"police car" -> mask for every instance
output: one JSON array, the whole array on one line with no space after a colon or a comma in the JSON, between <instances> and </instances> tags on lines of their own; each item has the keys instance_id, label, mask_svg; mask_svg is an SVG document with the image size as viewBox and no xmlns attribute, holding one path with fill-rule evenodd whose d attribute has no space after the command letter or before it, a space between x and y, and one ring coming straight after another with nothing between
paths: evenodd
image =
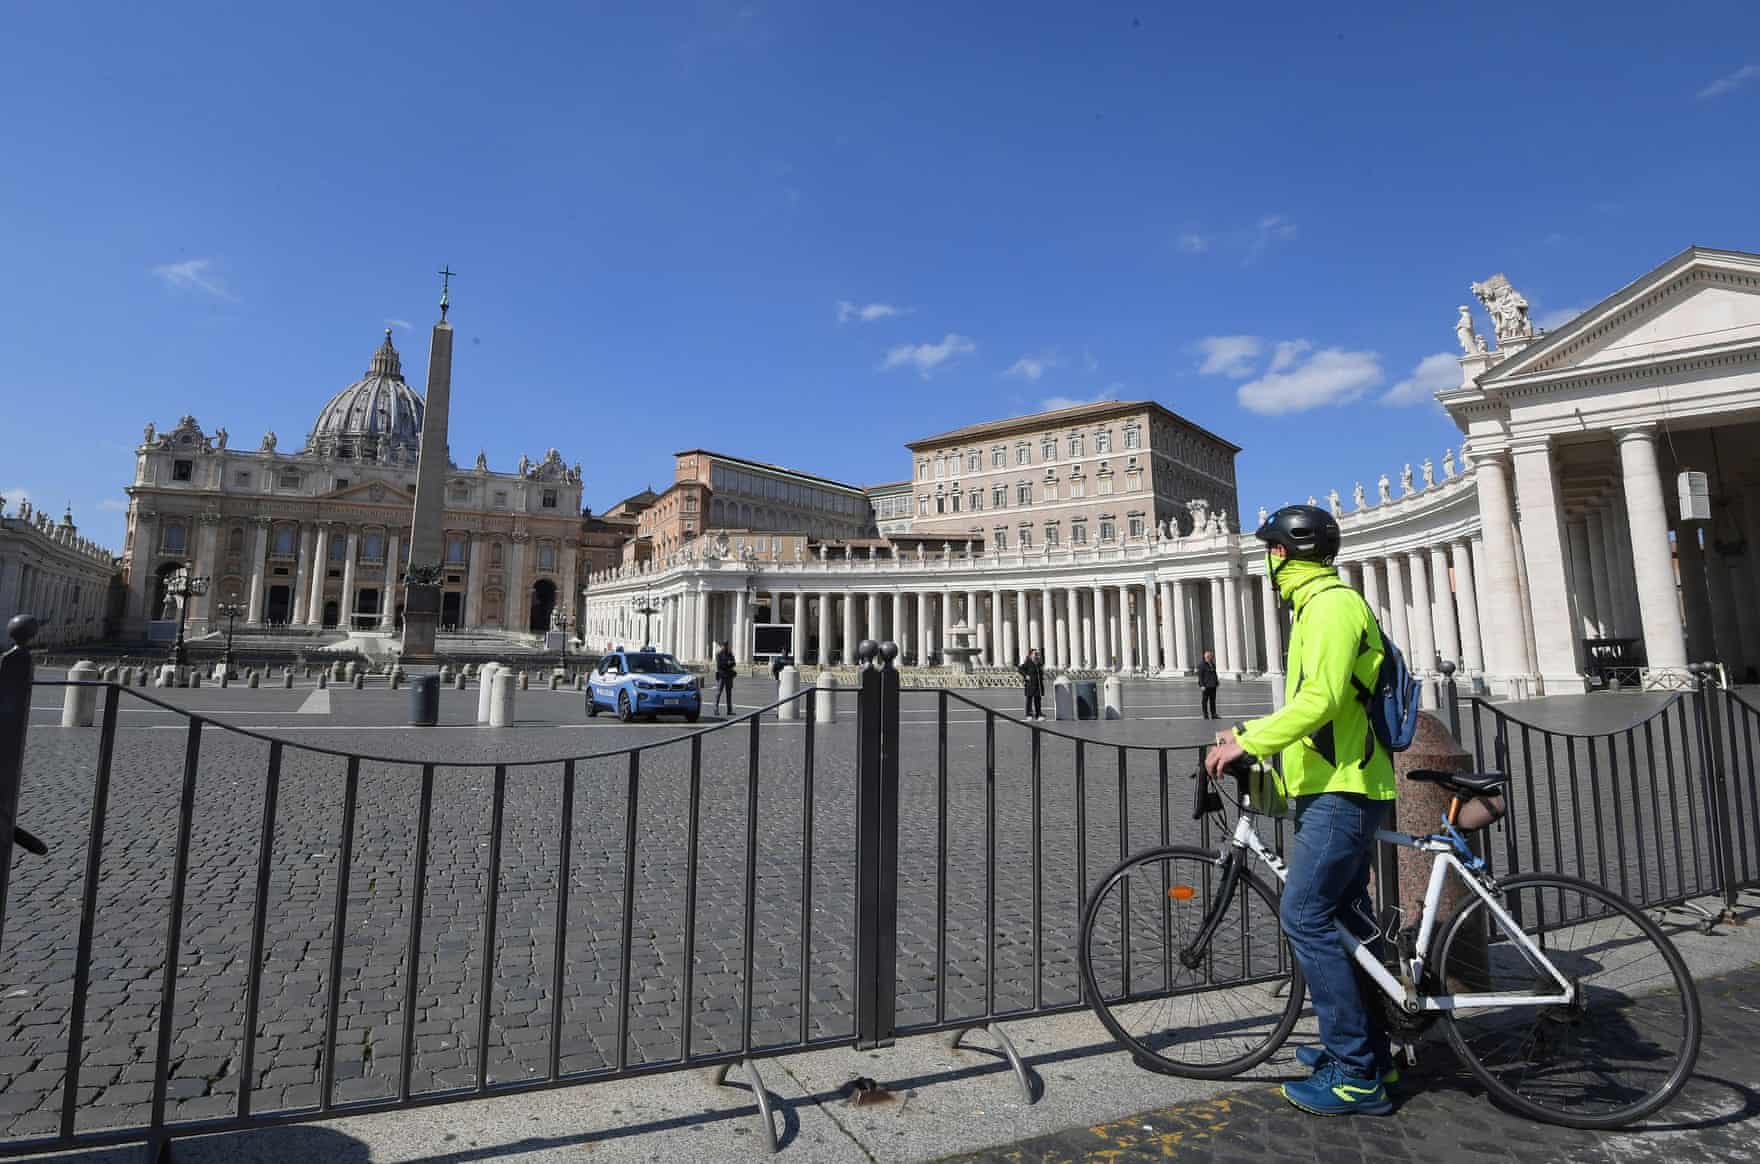
<instances>
[{"instance_id":1,"label":"police car","mask_svg":"<svg viewBox=\"0 0 1760 1164\"><path fill-rule=\"evenodd\" d=\"M586 695L586 708L588 716L595 716L602 710L612 711L625 723L639 715L676 714L693 723L699 719L701 706L701 685L699 679L671 655L654 649L626 650L620 648L605 655L591 674Z\"/></svg>"}]
</instances>

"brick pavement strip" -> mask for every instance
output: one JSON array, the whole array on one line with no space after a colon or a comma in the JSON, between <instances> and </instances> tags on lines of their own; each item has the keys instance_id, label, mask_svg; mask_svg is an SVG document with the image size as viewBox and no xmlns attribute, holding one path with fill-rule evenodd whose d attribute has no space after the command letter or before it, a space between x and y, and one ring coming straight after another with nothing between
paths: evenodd
<instances>
[{"instance_id":1,"label":"brick pavement strip","mask_svg":"<svg viewBox=\"0 0 1760 1164\"><path fill-rule=\"evenodd\" d=\"M1395 1091L1396 1111L1388 1117L1319 1118L1290 1107L1274 1086L1258 1085L1211 1098L1143 1112L1129 1117L944 1159L943 1164L1127 1164L1134 1161L1201 1160L1211 1164L1370 1164L1377 1161L1421 1161L1425 1164L1644 1164L1649 1161L1752 1162L1760 1156L1760 1008L1760 965L1699 983L1706 1030L1694 1076L1669 1107L1633 1128L1614 1132L1587 1132L1536 1123L1496 1108L1444 1044L1435 1044Z\"/></svg>"}]
</instances>

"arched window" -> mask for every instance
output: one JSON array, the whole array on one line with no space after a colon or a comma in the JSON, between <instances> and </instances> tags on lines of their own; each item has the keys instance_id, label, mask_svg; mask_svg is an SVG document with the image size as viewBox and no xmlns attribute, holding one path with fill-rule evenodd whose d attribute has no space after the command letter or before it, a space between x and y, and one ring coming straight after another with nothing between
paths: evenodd
<instances>
[{"instance_id":1,"label":"arched window","mask_svg":"<svg viewBox=\"0 0 1760 1164\"><path fill-rule=\"evenodd\" d=\"M164 529L161 547L165 553L184 553L187 543L187 536L185 527L180 524L169 524Z\"/></svg>"},{"instance_id":2,"label":"arched window","mask_svg":"<svg viewBox=\"0 0 1760 1164\"><path fill-rule=\"evenodd\" d=\"M244 532L242 528L234 527L229 533L227 547L229 552L242 552L244 545Z\"/></svg>"},{"instance_id":3,"label":"arched window","mask_svg":"<svg viewBox=\"0 0 1760 1164\"><path fill-rule=\"evenodd\" d=\"M367 533L363 545L363 558L367 560L379 560L383 558L384 548L384 539L381 533L375 531Z\"/></svg>"},{"instance_id":4,"label":"arched window","mask_svg":"<svg viewBox=\"0 0 1760 1164\"><path fill-rule=\"evenodd\" d=\"M291 555L295 552L296 528L290 525L283 525L275 527L274 553L279 554Z\"/></svg>"},{"instance_id":5,"label":"arched window","mask_svg":"<svg viewBox=\"0 0 1760 1164\"><path fill-rule=\"evenodd\" d=\"M503 548L500 542L493 542L490 548L490 564L497 567L503 563Z\"/></svg>"}]
</instances>

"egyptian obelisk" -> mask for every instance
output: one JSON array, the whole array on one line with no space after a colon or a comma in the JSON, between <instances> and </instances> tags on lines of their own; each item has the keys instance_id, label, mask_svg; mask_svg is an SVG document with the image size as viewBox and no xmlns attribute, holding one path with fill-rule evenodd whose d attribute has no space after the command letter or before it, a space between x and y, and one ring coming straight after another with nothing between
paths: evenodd
<instances>
[{"instance_id":1,"label":"egyptian obelisk","mask_svg":"<svg viewBox=\"0 0 1760 1164\"><path fill-rule=\"evenodd\" d=\"M442 521L447 477L450 470L448 447L448 423L453 334L446 317L449 309L449 279L455 273L442 269L443 289L440 304L441 317L432 330L408 562L401 660L406 663L433 660L440 611L442 556Z\"/></svg>"}]
</instances>

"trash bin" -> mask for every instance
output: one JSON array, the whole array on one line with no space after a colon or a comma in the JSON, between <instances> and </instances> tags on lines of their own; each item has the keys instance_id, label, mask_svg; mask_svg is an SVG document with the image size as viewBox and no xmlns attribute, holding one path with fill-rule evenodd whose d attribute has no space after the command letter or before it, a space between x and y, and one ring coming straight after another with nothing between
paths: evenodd
<instances>
[{"instance_id":1,"label":"trash bin","mask_svg":"<svg viewBox=\"0 0 1760 1164\"><path fill-rule=\"evenodd\" d=\"M1099 683L1094 680L1077 680L1072 683L1077 720L1090 720L1099 718L1100 713L1099 692Z\"/></svg>"},{"instance_id":2,"label":"trash bin","mask_svg":"<svg viewBox=\"0 0 1760 1164\"><path fill-rule=\"evenodd\" d=\"M432 726L437 723L440 685L439 677L433 673L411 677L409 689L409 723L413 726Z\"/></svg>"}]
</instances>

